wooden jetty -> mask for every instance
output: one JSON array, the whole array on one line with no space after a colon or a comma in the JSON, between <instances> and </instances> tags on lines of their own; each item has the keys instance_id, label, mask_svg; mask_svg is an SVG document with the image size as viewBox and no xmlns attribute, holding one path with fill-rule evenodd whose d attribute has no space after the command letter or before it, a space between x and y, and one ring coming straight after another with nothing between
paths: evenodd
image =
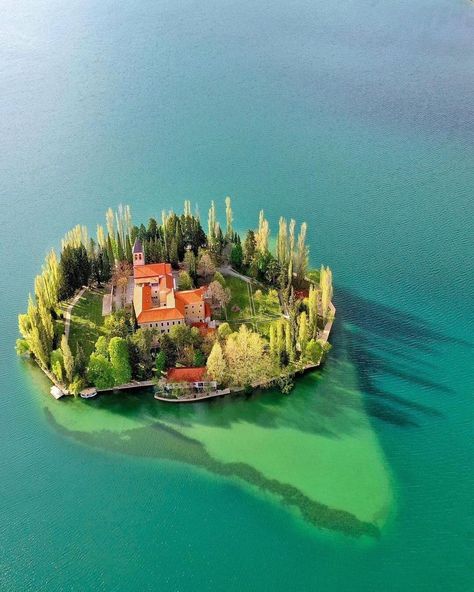
<instances>
[{"instance_id":1,"label":"wooden jetty","mask_svg":"<svg viewBox=\"0 0 474 592\"><path fill-rule=\"evenodd\" d=\"M158 392L153 397L157 400L165 402L174 403L194 402L214 398L222 397L238 391L233 391L229 388L220 390L214 391L208 393L204 392L200 393L198 392L187 395L177 397L167 396L161 396Z\"/></svg>"}]
</instances>

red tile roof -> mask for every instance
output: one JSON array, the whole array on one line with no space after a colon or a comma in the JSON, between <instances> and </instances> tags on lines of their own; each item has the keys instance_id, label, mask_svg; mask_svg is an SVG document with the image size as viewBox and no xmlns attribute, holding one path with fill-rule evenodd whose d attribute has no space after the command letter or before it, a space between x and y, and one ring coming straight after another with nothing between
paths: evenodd
<instances>
[{"instance_id":1,"label":"red tile roof","mask_svg":"<svg viewBox=\"0 0 474 592\"><path fill-rule=\"evenodd\" d=\"M142 279L146 278L151 277L161 276L169 274L171 275L172 272L170 263L154 263L150 264L134 266L134 275L135 279Z\"/></svg>"},{"instance_id":2,"label":"red tile roof","mask_svg":"<svg viewBox=\"0 0 474 592\"><path fill-rule=\"evenodd\" d=\"M143 323L158 322L172 320L184 320L184 314L177 308L154 308L142 311L137 318L138 323Z\"/></svg>"},{"instance_id":3,"label":"red tile roof","mask_svg":"<svg viewBox=\"0 0 474 592\"><path fill-rule=\"evenodd\" d=\"M169 369L167 373L167 377L168 381L173 382L196 382L204 380L206 372L206 367L197 367L195 368L175 368Z\"/></svg>"},{"instance_id":4,"label":"red tile roof","mask_svg":"<svg viewBox=\"0 0 474 592\"><path fill-rule=\"evenodd\" d=\"M188 304L199 303L203 301L203 288L198 288L198 289L182 291L175 291L175 298L180 300L186 305Z\"/></svg>"}]
</instances>

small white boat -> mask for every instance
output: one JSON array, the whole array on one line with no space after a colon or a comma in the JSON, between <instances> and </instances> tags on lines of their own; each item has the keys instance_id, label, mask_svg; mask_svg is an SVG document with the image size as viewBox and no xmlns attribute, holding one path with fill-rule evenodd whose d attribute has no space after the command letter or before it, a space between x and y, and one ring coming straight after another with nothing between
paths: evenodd
<instances>
[{"instance_id":1,"label":"small white boat","mask_svg":"<svg viewBox=\"0 0 474 592\"><path fill-rule=\"evenodd\" d=\"M60 399L64 394L62 390L60 389L55 385L53 385L50 390L50 394L56 399Z\"/></svg>"},{"instance_id":2,"label":"small white boat","mask_svg":"<svg viewBox=\"0 0 474 592\"><path fill-rule=\"evenodd\" d=\"M89 389L85 389L80 393L80 397L86 399L92 398L96 396L97 395L97 391L96 388L87 388Z\"/></svg>"}]
</instances>

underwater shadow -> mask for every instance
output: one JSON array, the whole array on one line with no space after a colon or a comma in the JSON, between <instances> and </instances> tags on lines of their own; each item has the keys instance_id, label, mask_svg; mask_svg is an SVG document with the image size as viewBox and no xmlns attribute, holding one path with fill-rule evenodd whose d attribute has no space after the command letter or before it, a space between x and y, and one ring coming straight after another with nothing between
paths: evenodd
<instances>
[{"instance_id":1,"label":"underwater shadow","mask_svg":"<svg viewBox=\"0 0 474 592\"><path fill-rule=\"evenodd\" d=\"M471 344L450 337L433 328L423 320L414 315L365 298L350 290L338 287L336 303L341 321L336 328L336 337L344 340L347 345L347 352L357 372L360 389L364 393L366 408L370 416L398 427L418 427L423 416L442 417L441 412L424 401L403 397L380 386L381 380L400 381L412 386L417 396L421 390L424 396L434 393L450 395L454 390L447 384L433 380L432 370L436 369L435 356L439 355L448 343L456 341L467 347ZM427 368L432 374L426 376ZM427 359L431 355L433 360Z\"/></svg>"}]
</instances>

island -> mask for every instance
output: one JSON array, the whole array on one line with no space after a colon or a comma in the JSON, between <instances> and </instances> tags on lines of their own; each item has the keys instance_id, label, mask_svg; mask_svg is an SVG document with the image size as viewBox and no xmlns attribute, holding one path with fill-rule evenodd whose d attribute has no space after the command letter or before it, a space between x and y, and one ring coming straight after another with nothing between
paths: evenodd
<instances>
[{"instance_id":1,"label":"island","mask_svg":"<svg viewBox=\"0 0 474 592\"><path fill-rule=\"evenodd\" d=\"M163 210L160 220L150 218L147 225L133 225L130 206L107 210L105 226L98 225L95 239L90 237L86 227L77 225L62 238L59 257L54 249L47 254L41 273L35 278L34 293L29 296L27 312L19 315L20 337L15 345L19 355L30 357L53 382L51 392L57 399L67 394L90 398L102 392L152 387L156 399L167 402L189 402L274 386L288 395L298 374L317 368L331 347L328 340L335 314L331 269L323 265L318 269L309 268L309 249L306 242L307 225L304 221L298 229L295 221L280 217L277 235L272 242L268 220L260 210L258 225L241 236L235 229L231 198L225 198L225 228L218 222L215 203L211 201L205 233L198 211L192 212L190 201L185 201L183 214Z\"/></svg>"}]
</instances>

